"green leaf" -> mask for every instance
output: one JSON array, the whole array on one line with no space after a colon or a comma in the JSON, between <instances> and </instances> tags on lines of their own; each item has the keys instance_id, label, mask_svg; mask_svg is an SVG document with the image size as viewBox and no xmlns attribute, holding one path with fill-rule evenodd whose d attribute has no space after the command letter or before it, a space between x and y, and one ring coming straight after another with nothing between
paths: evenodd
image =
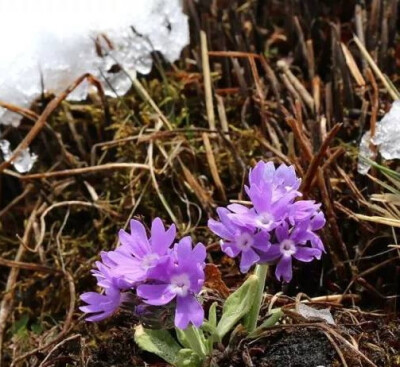
<instances>
[{"instance_id":1,"label":"green leaf","mask_svg":"<svg viewBox=\"0 0 400 367\"><path fill-rule=\"evenodd\" d=\"M223 307L223 313L221 318L218 324L217 329L218 334L221 339L235 326L244 315L248 313L251 307L256 296L258 284L258 276L252 275L242 284L243 285L239 288L227 298Z\"/></svg>"},{"instance_id":2,"label":"green leaf","mask_svg":"<svg viewBox=\"0 0 400 367\"><path fill-rule=\"evenodd\" d=\"M271 310L273 311L268 319L267 319L257 328L251 333L248 336L248 338L256 338L263 332L267 329L275 325L280 319L284 314L281 310L280 307L279 309Z\"/></svg>"},{"instance_id":3,"label":"green leaf","mask_svg":"<svg viewBox=\"0 0 400 367\"><path fill-rule=\"evenodd\" d=\"M190 348L190 345L187 339L185 334L181 329L177 328L175 328L176 333L179 343L186 348Z\"/></svg>"},{"instance_id":4,"label":"green leaf","mask_svg":"<svg viewBox=\"0 0 400 367\"><path fill-rule=\"evenodd\" d=\"M30 328L31 328L32 332L33 332L38 335L40 335L43 331L43 326L38 322L36 322L32 324Z\"/></svg>"},{"instance_id":5,"label":"green leaf","mask_svg":"<svg viewBox=\"0 0 400 367\"><path fill-rule=\"evenodd\" d=\"M201 367L202 365L202 360L193 350L189 349L181 349L178 353L178 354L175 361L175 365L178 367Z\"/></svg>"},{"instance_id":6,"label":"green leaf","mask_svg":"<svg viewBox=\"0 0 400 367\"><path fill-rule=\"evenodd\" d=\"M27 314L23 314L20 319L13 324L11 329L12 333L13 334L21 336L23 334L27 331L27 325L29 321L29 315Z\"/></svg>"},{"instance_id":7,"label":"green leaf","mask_svg":"<svg viewBox=\"0 0 400 367\"><path fill-rule=\"evenodd\" d=\"M175 365L176 356L177 356L181 348L175 340L168 331L164 330L155 330L145 329L142 325L138 325L135 329L135 333L134 337L135 341L141 349L151 353L155 354L169 363Z\"/></svg>"},{"instance_id":8,"label":"green leaf","mask_svg":"<svg viewBox=\"0 0 400 367\"><path fill-rule=\"evenodd\" d=\"M215 328L217 327L217 316L216 312L217 308L217 302L214 302L209 309L209 313L208 320L209 324Z\"/></svg>"},{"instance_id":9,"label":"green leaf","mask_svg":"<svg viewBox=\"0 0 400 367\"><path fill-rule=\"evenodd\" d=\"M209 354L211 354L213 349L213 346L216 341L220 341L220 340L217 329L217 316L216 312L217 308L217 302L214 302L211 306L209 310L208 320L204 321L203 326L202 324L201 331L206 332L206 336L208 333L208 337L206 339L206 343Z\"/></svg>"}]
</instances>

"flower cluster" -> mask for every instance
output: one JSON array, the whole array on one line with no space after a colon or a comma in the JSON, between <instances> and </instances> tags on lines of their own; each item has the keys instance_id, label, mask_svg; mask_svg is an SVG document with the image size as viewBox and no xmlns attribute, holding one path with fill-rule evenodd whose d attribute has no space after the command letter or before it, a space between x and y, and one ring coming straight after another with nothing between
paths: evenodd
<instances>
[{"instance_id":1,"label":"flower cluster","mask_svg":"<svg viewBox=\"0 0 400 367\"><path fill-rule=\"evenodd\" d=\"M130 221L131 234L122 230L118 233L121 244L116 250L101 253L101 261L96 263L97 269L92 271L97 280L97 284L104 289L103 295L93 292L84 293L80 298L88 304L79 308L84 312L90 314L87 318L88 321L100 321L113 314L124 301L129 299L134 291L137 297L146 304L154 306L163 306L174 302L175 308L175 326L184 330L191 323L198 327L203 323L204 311L197 298L204 282L204 270L206 253L205 246L199 242L193 249L191 238L185 237L175 244L176 228L173 224L166 230L161 220L157 218L152 222L150 239L148 239L144 225L135 219Z\"/></svg>"},{"instance_id":2,"label":"flower cluster","mask_svg":"<svg viewBox=\"0 0 400 367\"><path fill-rule=\"evenodd\" d=\"M272 162L265 163L261 160L249 173L249 186L245 186L246 192L251 201L251 207L233 203L226 208L217 208L219 221L210 219L208 223L209 228L221 238L221 250L231 257L241 255L240 264L240 271L247 272L253 264L272 263L276 264L276 277L288 283L292 277L292 258L305 262L311 262L314 258L319 259L325 250L320 237L314 232L325 226L325 219L323 214L320 210L320 205L311 200L298 200L302 195L299 191L301 180L297 177L293 166L287 166L283 164L276 168Z\"/></svg>"}]
</instances>

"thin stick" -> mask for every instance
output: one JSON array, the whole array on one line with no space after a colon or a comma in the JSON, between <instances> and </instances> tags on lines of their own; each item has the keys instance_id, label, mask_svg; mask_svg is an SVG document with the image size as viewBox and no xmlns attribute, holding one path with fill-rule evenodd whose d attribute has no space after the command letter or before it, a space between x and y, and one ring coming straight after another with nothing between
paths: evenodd
<instances>
[{"instance_id":1,"label":"thin stick","mask_svg":"<svg viewBox=\"0 0 400 367\"><path fill-rule=\"evenodd\" d=\"M87 167L51 172L40 173L22 176L19 178L22 180L29 180L47 178L78 175L86 173L90 173L107 170L120 169L128 169L126 168L134 169L136 168L148 170L151 168L148 165L139 163L109 163L107 164Z\"/></svg>"},{"instance_id":2,"label":"thin stick","mask_svg":"<svg viewBox=\"0 0 400 367\"><path fill-rule=\"evenodd\" d=\"M212 177L219 193L223 201L227 201L227 200L223 184L221 180L219 175L217 166L210 141L208 136L205 132L202 135L208 163Z\"/></svg>"},{"instance_id":3,"label":"thin stick","mask_svg":"<svg viewBox=\"0 0 400 367\"><path fill-rule=\"evenodd\" d=\"M18 114L24 117L33 121L36 121L39 117L36 113L28 109L23 108L12 104L1 101L0 102L0 107L4 108L8 110Z\"/></svg>"},{"instance_id":4,"label":"thin stick","mask_svg":"<svg viewBox=\"0 0 400 367\"><path fill-rule=\"evenodd\" d=\"M12 162L18 157L21 151L29 147L30 144L35 138L46 124L48 118L67 96L82 83L86 79L91 83L96 86L102 99L104 99L104 92L102 88L101 83L92 75L87 73L78 78L74 83L58 96L52 100L50 102L46 107L29 132L14 151L9 159L5 161L0 164L0 173L4 171L4 169L10 166Z\"/></svg>"},{"instance_id":5,"label":"thin stick","mask_svg":"<svg viewBox=\"0 0 400 367\"><path fill-rule=\"evenodd\" d=\"M215 130L216 129L214 109L213 103L212 92L210 69L208 54L207 37L205 31L200 31L201 50L202 60L202 64L204 80L205 98L206 107L207 113L208 123L211 130Z\"/></svg>"},{"instance_id":6,"label":"thin stick","mask_svg":"<svg viewBox=\"0 0 400 367\"><path fill-rule=\"evenodd\" d=\"M224 104L224 101L222 97L216 94L215 96L217 101L217 108L219 119L221 124L222 130L226 135L226 139L230 140L229 131L229 127Z\"/></svg>"},{"instance_id":7,"label":"thin stick","mask_svg":"<svg viewBox=\"0 0 400 367\"><path fill-rule=\"evenodd\" d=\"M330 143L334 138L338 132L342 125L343 124L336 124L328 134L321 146L319 150L317 155L314 155L312 159L301 186L300 190L306 195L310 190L312 181L316 174L317 169L321 163L322 159L328 148Z\"/></svg>"},{"instance_id":8,"label":"thin stick","mask_svg":"<svg viewBox=\"0 0 400 367\"><path fill-rule=\"evenodd\" d=\"M28 184L25 189L20 195L15 198L5 207L0 211L0 218L5 214L14 206L27 196L32 190L34 186L32 184Z\"/></svg>"},{"instance_id":9,"label":"thin stick","mask_svg":"<svg viewBox=\"0 0 400 367\"><path fill-rule=\"evenodd\" d=\"M7 321L12 307L15 285L18 277L19 272L19 268L15 267L12 267L9 274L4 292L4 296L0 304L0 363L2 360L2 349L3 345L4 333L6 326ZM23 239L24 243L28 241L33 227L33 223L36 217L37 210L39 207L41 202L39 200L36 205L35 209L32 211L25 228ZM17 253L14 260L15 262L19 262L25 252L25 247L21 244L18 249Z\"/></svg>"},{"instance_id":10,"label":"thin stick","mask_svg":"<svg viewBox=\"0 0 400 367\"><path fill-rule=\"evenodd\" d=\"M354 35L354 41L359 48L363 56L368 62L370 66L376 74L392 98L394 100L398 100L400 97L399 92L392 87L388 82L385 76L381 71L364 46L356 35Z\"/></svg>"}]
</instances>

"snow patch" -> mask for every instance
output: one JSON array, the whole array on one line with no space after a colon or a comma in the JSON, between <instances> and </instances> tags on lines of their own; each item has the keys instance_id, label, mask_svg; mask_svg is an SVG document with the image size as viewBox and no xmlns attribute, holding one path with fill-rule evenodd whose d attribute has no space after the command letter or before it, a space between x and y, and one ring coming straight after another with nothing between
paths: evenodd
<instances>
[{"instance_id":1,"label":"snow patch","mask_svg":"<svg viewBox=\"0 0 400 367\"><path fill-rule=\"evenodd\" d=\"M362 157L373 158L373 153L370 148L370 142L377 146L380 153L384 159L400 159L400 101L395 101L392 106L389 112L377 123L375 135L372 139L369 131L364 134L362 138L359 150L359 154L358 173L365 174L370 170L370 165L363 160Z\"/></svg>"},{"instance_id":2,"label":"snow patch","mask_svg":"<svg viewBox=\"0 0 400 367\"><path fill-rule=\"evenodd\" d=\"M17 172L24 173L29 172L32 168L37 159L37 154L31 154L29 148L22 150L20 154L11 162ZM13 152L10 147L10 142L4 139L0 141L0 151L2 152L4 160L9 160L12 156Z\"/></svg>"},{"instance_id":3,"label":"snow patch","mask_svg":"<svg viewBox=\"0 0 400 367\"><path fill-rule=\"evenodd\" d=\"M85 73L91 73L102 81L108 96L124 95L131 86L130 78L123 69L145 74L150 72L152 65L151 51L160 51L168 61L172 62L179 58L182 48L189 43L188 17L183 13L180 0L43 0L28 1L24 0L0 0L0 48L2 52L0 60L0 100L22 107L28 108L34 100L40 96L43 90L57 94L66 89L72 82ZM0 107L0 124L18 126L21 117ZM68 99L78 101L86 98L92 86L85 82L70 95ZM117 69L115 65L120 65L122 69Z\"/></svg>"}]
</instances>

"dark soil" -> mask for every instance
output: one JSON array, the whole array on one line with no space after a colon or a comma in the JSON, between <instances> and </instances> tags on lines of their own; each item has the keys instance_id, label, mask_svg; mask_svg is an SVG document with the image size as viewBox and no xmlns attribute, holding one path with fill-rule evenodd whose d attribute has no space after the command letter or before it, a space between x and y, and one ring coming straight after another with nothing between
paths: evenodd
<instances>
[{"instance_id":1,"label":"dark soil","mask_svg":"<svg viewBox=\"0 0 400 367\"><path fill-rule=\"evenodd\" d=\"M272 335L247 344L242 350L238 350L235 355L231 356L219 364L221 367L246 366L251 366L250 361L254 366L263 367L290 367L323 366L327 367L334 366L338 366L335 357L336 352L332 345L323 333L317 330L303 328L290 331L286 330L278 331Z\"/></svg>"}]
</instances>

